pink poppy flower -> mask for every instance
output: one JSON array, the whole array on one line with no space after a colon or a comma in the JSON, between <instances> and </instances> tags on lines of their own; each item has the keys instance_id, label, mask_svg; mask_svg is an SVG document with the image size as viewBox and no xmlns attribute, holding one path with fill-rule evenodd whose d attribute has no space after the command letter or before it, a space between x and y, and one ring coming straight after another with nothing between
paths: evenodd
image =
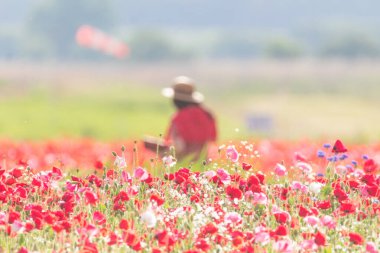
<instances>
[{"instance_id":1,"label":"pink poppy flower","mask_svg":"<svg viewBox=\"0 0 380 253\"><path fill-rule=\"evenodd\" d=\"M143 181L149 178L149 174L145 169L141 167L137 167L134 172L134 177L140 181Z\"/></svg>"},{"instance_id":2,"label":"pink poppy flower","mask_svg":"<svg viewBox=\"0 0 380 253\"><path fill-rule=\"evenodd\" d=\"M267 205L268 200L267 196L263 193L258 193L254 192L252 196L253 200L252 199L253 204L258 204Z\"/></svg>"},{"instance_id":3,"label":"pink poppy flower","mask_svg":"<svg viewBox=\"0 0 380 253\"><path fill-rule=\"evenodd\" d=\"M95 211L93 214L93 219L97 224L101 225L105 223L106 222L106 218L103 213L99 212L100 211Z\"/></svg>"},{"instance_id":4,"label":"pink poppy flower","mask_svg":"<svg viewBox=\"0 0 380 253\"><path fill-rule=\"evenodd\" d=\"M300 247L304 250L302 251L309 252L313 252L317 250L318 249L318 245L313 241L315 240L305 240L301 242Z\"/></svg>"},{"instance_id":5,"label":"pink poppy flower","mask_svg":"<svg viewBox=\"0 0 380 253\"><path fill-rule=\"evenodd\" d=\"M234 162L238 162L239 158L239 154L234 145L231 145L227 147L226 151L226 155L229 160L230 158L230 161Z\"/></svg>"},{"instance_id":6,"label":"pink poppy flower","mask_svg":"<svg viewBox=\"0 0 380 253\"><path fill-rule=\"evenodd\" d=\"M219 168L218 170L217 168L216 174L217 176L223 184L229 184L231 180L231 177L229 173L223 169Z\"/></svg>"},{"instance_id":7,"label":"pink poppy flower","mask_svg":"<svg viewBox=\"0 0 380 253\"><path fill-rule=\"evenodd\" d=\"M312 170L313 170L311 165L305 162L297 162L295 166L303 171L303 173L308 174L312 172Z\"/></svg>"},{"instance_id":8,"label":"pink poppy flower","mask_svg":"<svg viewBox=\"0 0 380 253\"><path fill-rule=\"evenodd\" d=\"M305 222L309 225L313 227L317 226L318 225L320 221L318 217L314 216L306 216L304 219Z\"/></svg>"},{"instance_id":9,"label":"pink poppy flower","mask_svg":"<svg viewBox=\"0 0 380 253\"><path fill-rule=\"evenodd\" d=\"M127 167L127 165L126 161L124 157L116 156L115 159L114 164L118 169L122 169Z\"/></svg>"},{"instance_id":10,"label":"pink poppy flower","mask_svg":"<svg viewBox=\"0 0 380 253\"><path fill-rule=\"evenodd\" d=\"M227 212L224 218L224 221L227 223L231 224L235 224L235 225L240 223L242 220L242 219L241 215L235 212L229 212L228 214Z\"/></svg>"},{"instance_id":11,"label":"pink poppy flower","mask_svg":"<svg viewBox=\"0 0 380 253\"><path fill-rule=\"evenodd\" d=\"M303 193L307 193L308 191L308 187L300 182L298 181L293 181L291 187L294 190L299 190Z\"/></svg>"},{"instance_id":12,"label":"pink poppy flower","mask_svg":"<svg viewBox=\"0 0 380 253\"><path fill-rule=\"evenodd\" d=\"M377 249L376 245L372 242L367 242L366 247L366 252L369 253L379 253L379 251Z\"/></svg>"},{"instance_id":13,"label":"pink poppy flower","mask_svg":"<svg viewBox=\"0 0 380 253\"><path fill-rule=\"evenodd\" d=\"M285 166L281 164L277 163L274 169L275 174L278 176L283 176L286 174L286 170L287 171Z\"/></svg>"},{"instance_id":14,"label":"pink poppy flower","mask_svg":"<svg viewBox=\"0 0 380 253\"><path fill-rule=\"evenodd\" d=\"M288 240L280 240L276 242L275 241L274 247L273 247L275 251L282 253L290 253L294 252L294 247L292 241Z\"/></svg>"}]
</instances>

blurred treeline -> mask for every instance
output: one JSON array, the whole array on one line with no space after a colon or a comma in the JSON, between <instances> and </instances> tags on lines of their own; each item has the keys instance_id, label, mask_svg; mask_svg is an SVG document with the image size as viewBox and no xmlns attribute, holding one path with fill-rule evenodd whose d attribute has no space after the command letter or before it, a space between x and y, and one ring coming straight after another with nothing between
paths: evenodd
<instances>
[{"instance_id":1,"label":"blurred treeline","mask_svg":"<svg viewBox=\"0 0 380 253\"><path fill-rule=\"evenodd\" d=\"M380 16L377 12L380 8L380 2L373 0L357 1L353 0L341 1L322 0L318 1L274 0L261 1L257 0L228 1L216 0L186 0L182 1L168 0L155 1L151 0L134 1L130 0L1 0L0 5L0 59L18 59L111 60L111 58L94 51L78 47L74 41L76 29L83 24L92 25L126 42L131 50L131 56L125 60L143 61L184 60L199 58L216 59L220 58L235 59L268 58L330 57L353 58L380 58Z\"/></svg>"}]
</instances>

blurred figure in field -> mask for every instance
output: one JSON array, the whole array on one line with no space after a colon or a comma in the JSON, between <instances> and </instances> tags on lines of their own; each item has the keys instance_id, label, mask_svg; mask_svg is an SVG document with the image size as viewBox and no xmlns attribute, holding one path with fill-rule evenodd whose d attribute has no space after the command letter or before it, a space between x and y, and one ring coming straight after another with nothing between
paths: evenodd
<instances>
[{"instance_id":1,"label":"blurred figure in field","mask_svg":"<svg viewBox=\"0 0 380 253\"><path fill-rule=\"evenodd\" d=\"M170 146L174 146L176 158L180 160L187 158L194 160L202 158L201 155L207 155L207 147L210 142L215 142L217 137L216 124L213 115L202 106L204 96L200 93L196 91L193 81L189 78L185 76L179 76L174 79L172 87L163 89L162 94L166 97L173 99L173 103L177 110L172 118L164 140L164 144L161 148L163 152Z\"/></svg>"}]
</instances>

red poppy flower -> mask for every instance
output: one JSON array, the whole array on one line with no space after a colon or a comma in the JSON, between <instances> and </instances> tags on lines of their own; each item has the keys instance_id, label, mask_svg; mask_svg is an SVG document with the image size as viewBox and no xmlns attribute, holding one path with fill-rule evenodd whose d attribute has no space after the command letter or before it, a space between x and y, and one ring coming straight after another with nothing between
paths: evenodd
<instances>
[{"instance_id":1,"label":"red poppy flower","mask_svg":"<svg viewBox=\"0 0 380 253\"><path fill-rule=\"evenodd\" d=\"M160 245L166 245L168 242L168 238L169 240L168 234L166 230L162 230L164 231L157 232L155 235L155 238L158 242Z\"/></svg>"},{"instance_id":2,"label":"red poppy flower","mask_svg":"<svg viewBox=\"0 0 380 253\"><path fill-rule=\"evenodd\" d=\"M319 231L316 232L318 233L315 233L314 241L317 245L322 246L326 245L326 238L324 234L323 234Z\"/></svg>"},{"instance_id":3,"label":"red poppy flower","mask_svg":"<svg viewBox=\"0 0 380 253\"><path fill-rule=\"evenodd\" d=\"M105 223L106 223L106 218L103 213L99 212L100 211L95 211L93 214L93 219L97 224L101 225Z\"/></svg>"},{"instance_id":4,"label":"red poppy flower","mask_svg":"<svg viewBox=\"0 0 380 253\"><path fill-rule=\"evenodd\" d=\"M288 221L289 215L288 213L284 212L277 212L275 213L274 214L275 218L278 223L286 223Z\"/></svg>"},{"instance_id":5,"label":"red poppy flower","mask_svg":"<svg viewBox=\"0 0 380 253\"><path fill-rule=\"evenodd\" d=\"M304 207L305 206L300 205L299 209L299 213L298 211L300 217L304 217L308 216L312 214L313 213Z\"/></svg>"},{"instance_id":6,"label":"red poppy flower","mask_svg":"<svg viewBox=\"0 0 380 253\"><path fill-rule=\"evenodd\" d=\"M315 204L318 209L326 210L327 209L331 208L331 204L330 200L325 200L323 201L317 201Z\"/></svg>"},{"instance_id":7,"label":"red poppy flower","mask_svg":"<svg viewBox=\"0 0 380 253\"><path fill-rule=\"evenodd\" d=\"M365 187L369 195L373 197L379 198L380 196L380 187L376 185L368 185Z\"/></svg>"},{"instance_id":8,"label":"red poppy flower","mask_svg":"<svg viewBox=\"0 0 380 253\"><path fill-rule=\"evenodd\" d=\"M367 175L363 175L360 179L360 180L368 185L371 185L376 184L376 178L374 174L365 174Z\"/></svg>"},{"instance_id":9,"label":"red poppy flower","mask_svg":"<svg viewBox=\"0 0 380 253\"><path fill-rule=\"evenodd\" d=\"M247 171L251 169L252 167L252 165L248 163L243 162L242 165L243 170Z\"/></svg>"},{"instance_id":10,"label":"red poppy flower","mask_svg":"<svg viewBox=\"0 0 380 253\"><path fill-rule=\"evenodd\" d=\"M218 228L212 223L209 223L205 225L202 229L202 234L206 235L209 234L213 234L218 232Z\"/></svg>"},{"instance_id":11,"label":"red poppy flower","mask_svg":"<svg viewBox=\"0 0 380 253\"><path fill-rule=\"evenodd\" d=\"M85 199L87 204L94 205L96 204L98 199L97 195L94 192L88 191L87 190L84 194Z\"/></svg>"},{"instance_id":12,"label":"red poppy flower","mask_svg":"<svg viewBox=\"0 0 380 253\"><path fill-rule=\"evenodd\" d=\"M347 193L340 188L341 187L336 187L334 191L334 196L337 197L340 202L348 199L348 197Z\"/></svg>"},{"instance_id":13,"label":"red poppy flower","mask_svg":"<svg viewBox=\"0 0 380 253\"><path fill-rule=\"evenodd\" d=\"M14 177L14 178L18 178L22 176L22 174L23 174L21 169L15 168L8 173Z\"/></svg>"},{"instance_id":14,"label":"red poppy flower","mask_svg":"<svg viewBox=\"0 0 380 253\"><path fill-rule=\"evenodd\" d=\"M150 197L150 200L156 202L157 206L161 206L165 201L165 200L161 198L161 197L156 194L152 194Z\"/></svg>"},{"instance_id":15,"label":"red poppy flower","mask_svg":"<svg viewBox=\"0 0 380 253\"><path fill-rule=\"evenodd\" d=\"M207 240L202 239L198 240L195 244L195 247L205 252L206 252L212 247L205 241Z\"/></svg>"},{"instance_id":16,"label":"red poppy flower","mask_svg":"<svg viewBox=\"0 0 380 253\"><path fill-rule=\"evenodd\" d=\"M356 233L349 233L349 237L351 242L355 244L359 244L359 245L363 244L364 240L363 238L360 234Z\"/></svg>"},{"instance_id":17,"label":"red poppy flower","mask_svg":"<svg viewBox=\"0 0 380 253\"><path fill-rule=\"evenodd\" d=\"M30 252L26 249L28 248L22 247L16 252L19 253L28 253Z\"/></svg>"},{"instance_id":18,"label":"red poppy flower","mask_svg":"<svg viewBox=\"0 0 380 253\"><path fill-rule=\"evenodd\" d=\"M373 159L369 159L365 161L363 168L364 172L369 174L370 173L374 173L376 171L377 167L377 165Z\"/></svg>"},{"instance_id":19,"label":"red poppy flower","mask_svg":"<svg viewBox=\"0 0 380 253\"><path fill-rule=\"evenodd\" d=\"M123 219L122 219L119 224L119 228L124 230L128 230L129 228L129 224L127 220Z\"/></svg>"},{"instance_id":20,"label":"red poppy flower","mask_svg":"<svg viewBox=\"0 0 380 253\"><path fill-rule=\"evenodd\" d=\"M343 213L347 214L354 213L356 210L356 208L354 204L348 202L344 202L342 203L341 203L340 207L340 211Z\"/></svg>"},{"instance_id":21,"label":"red poppy flower","mask_svg":"<svg viewBox=\"0 0 380 253\"><path fill-rule=\"evenodd\" d=\"M15 221L19 219L20 219L21 216L19 212L10 211L8 215L8 223L11 224Z\"/></svg>"},{"instance_id":22,"label":"red poppy flower","mask_svg":"<svg viewBox=\"0 0 380 253\"><path fill-rule=\"evenodd\" d=\"M242 193L240 189L236 187L230 185L228 186L227 186L226 190L226 194L232 199L241 199L242 197Z\"/></svg>"},{"instance_id":23,"label":"red poppy flower","mask_svg":"<svg viewBox=\"0 0 380 253\"><path fill-rule=\"evenodd\" d=\"M98 251L97 247L95 243L92 243L87 239L85 242L84 246L81 252L86 253L98 253Z\"/></svg>"},{"instance_id":24,"label":"red poppy flower","mask_svg":"<svg viewBox=\"0 0 380 253\"><path fill-rule=\"evenodd\" d=\"M336 141L332 149L332 152L337 153L342 153L347 152L347 149L340 140L336 140Z\"/></svg>"},{"instance_id":25,"label":"red poppy flower","mask_svg":"<svg viewBox=\"0 0 380 253\"><path fill-rule=\"evenodd\" d=\"M275 231L273 232L278 236L286 236L288 233L286 226L282 225L279 225Z\"/></svg>"},{"instance_id":26,"label":"red poppy flower","mask_svg":"<svg viewBox=\"0 0 380 253\"><path fill-rule=\"evenodd\" d=\"M95 169L99 169L99 170L103 169L103 165L104 166L102 162L98 160L97 159L94 163L94 165Z\"/></svg>"}]
</instances>

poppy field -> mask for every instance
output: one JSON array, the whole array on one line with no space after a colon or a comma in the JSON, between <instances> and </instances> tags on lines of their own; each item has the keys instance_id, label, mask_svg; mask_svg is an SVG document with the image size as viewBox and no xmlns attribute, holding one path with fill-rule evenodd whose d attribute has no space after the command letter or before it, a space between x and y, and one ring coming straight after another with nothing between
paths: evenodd
<instances>
[{"instance_id":1,"label":"poppy field","mask_svg":"<svg viewBox=\"0 0 380 253\"><path fill-rule=\"evenodd\" d=\"M380 179L378 165L380 146L375 144L366 146L346 144L339 140L328 143L263 141L252 142L244 141L227 143L213 148L209 160L185 164L178 163L169 154L161 159L147 152L137 143L103 143L92 140L16 143L3 141L0 150L1 157L0 180L0 250L4 252L217 252L379 252L380 239Z\"/></svg>"}]
</instances>

